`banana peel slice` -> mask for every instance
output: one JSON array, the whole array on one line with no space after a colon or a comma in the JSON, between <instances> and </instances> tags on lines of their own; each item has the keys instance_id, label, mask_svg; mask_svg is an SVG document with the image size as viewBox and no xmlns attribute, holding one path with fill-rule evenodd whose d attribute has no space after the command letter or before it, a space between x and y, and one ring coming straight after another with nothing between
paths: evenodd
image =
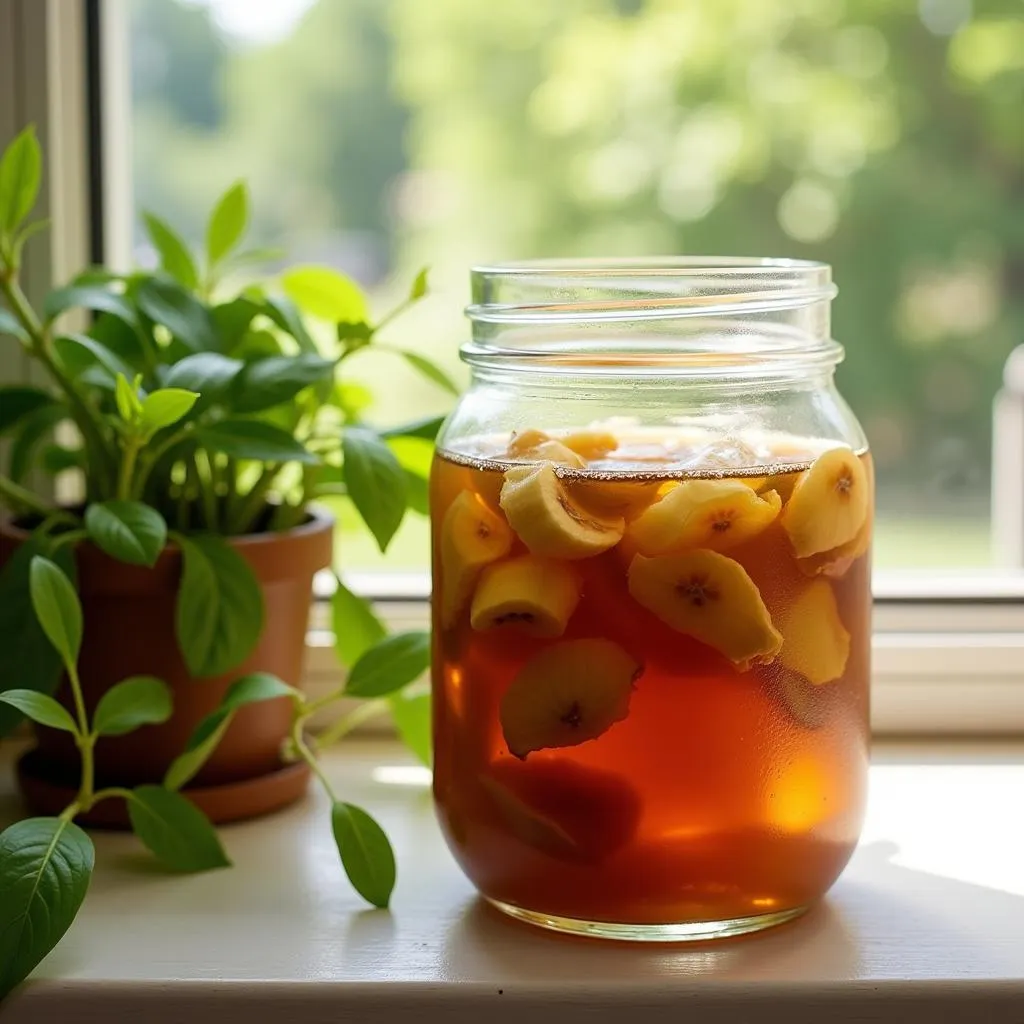
<instances>
[{"instance_id":1,"label":"banana peel slice","mask_svg":"<svg viewBox=\"0 0 1024 1024\"><path fill-rule=\"evenodd\" d=\"M833 448L819 455L808 469L800 475L782 512L781 521L797 558L805 558L840 547L854 540L868 518L871 500L869 476L861 459L850 448Z\"/></svg>"},{"instance_id":2,"label":"banana peel slice","mask_svg":"<svg viewBox=\"0 0 1024 1024\"><path fill-rule=\"evenodd\" d=\"M463 490L452 502L445 514L441 527L440 555L441 567L441 623L446 629L454 624L473 591L478 577L484 567L508 554L512 545L513 535L505 520L469 490Z\"/></svg>"},{"instance_id":3,"label":"banana peel slice","mask_svg":"<svg viewBox=\"0 0 1024 1024\"><path fill-rule=\"evenodd\" d=\"M500 496L500 505L512 529L533 554L551 558L582 559L599 554L615 546L624 534L625 522L622 516L607 515L586 509L574 499L566 483L559 478L552 463L546 462L537 465L514 467L506 472Z\"/></svg>"},{"instance_id":4,"label":"banana peel slice","mask_svg":"<svg viewBox=\"0 0 1024 1024\"><path fill-rule=\"evenodd\" d=\"M839 679L844 674L850 651L851 638L841 619L832 586L828 580L819 578L809 582L779 613L779 627L784 641L778 658L784 667L800 675L813 685L822 685Z\"/></svg>"},{"instance_id":5,"label":"banana peel slice","mask_svg":"<svg viewBox=\"0 0 1024 1024\"><path fill-rule=\"evenodd\" d=\"M772 490L759 494L746 483L735 479L696 479L684 480L629 524L629 536L639 552L648 556L661 555L696 548L726 551L755 537L775 521L782 506L778 494Z\"/></svg>"},{"instance_id":6,"label":"banana peel slice","mask_svg":"<svg viewBox=\"0 0 1024 1024\"><path fill-rule=\"evenodd\" d=\"M524 844L557 860L584 863L597 863L628 844L635 834L641 815L641 802L637 791L621 776L561 759L557 760L522 762L504 758L496 762L480 778L481 785L502 825Z\"/></svg>"},{"instance_id":7,"label":"banana peel slice","mask_svg":"<svg viewBox=\"0 0 1024 1024\"><path fill-rule=\"evenodd\" d=\"M546 648L529 660L515 677L501 698L499 720L508 749L516 758L525 759L532 751L575 746L598 738L627 716L635 682L642 673L642 666L618 645L608 640L595 638L563 642Z\"/></svg>"},{"instance_id":8,"label":"banana peel slice","mask_svg":"<svg viewBox=\"0 0 1024 1024\"><path fill-rule=\"evenodd\" d=\"M738 562L720 553L704 548L677 554L648 557L638 553L631 562L628 573L628 588L632 597L670 627L716 649L740 668L745 669L756 663L769 664L782 648L783 638L772 622L771 616L753 580Z\"/></svg>"},{"instance_id":9,"label":"banana peel slice","mask_svg":"<svg viewBox=\"0 0 1024 1024\"><path fill-rule=\"evenodd\" d=\"M490 565L483 570L472 601L470 620L473 630L512 628L536 637L555 638L563 634L580 599L580 579L570 566L533 555L527 555Z\"/></svg>"}]
</instances>

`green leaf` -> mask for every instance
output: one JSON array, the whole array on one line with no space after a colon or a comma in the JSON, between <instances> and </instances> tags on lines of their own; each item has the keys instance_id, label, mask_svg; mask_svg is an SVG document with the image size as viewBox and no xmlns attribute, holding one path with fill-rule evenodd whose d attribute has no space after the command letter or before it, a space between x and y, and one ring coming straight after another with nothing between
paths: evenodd
<instances>
[{"instance_id":1,"label":"green leaf","mask_svg":"<svg viewBox=\"0 0 1024 1024\"><path fill-rule=\"evenodd\" d=\"M235 269L242 267L275 262L279 262L285 258L286 254L285 250L273 247L258 247L232 253L226 264Z\"/></svg>"},{"instance_id":2,"label":"green leaf","mask_svg":"<svg viewBox=\"0 0 1024 1024\"><path fill-rule=\"evenodd\" d=\"M14 823L0 835L0 1001L33 970L58 943L73 923L88 889L95 861L93 842L84 831L69 821L53 818L33 818Z\"/></svg>"},{"instance_id":3,"label":"green leaf","mask_svg":"<svg viewBox=\"0 0 1024 1024\"><path fill-rule=\"evenodd\" d=\"M245 705L283 697L299 698L298 691L270 673L252 673L237 680L229 687L219 707L200 721L187 742L185 750L172 764L165 775L164 786L177 791L194 777L219 744L232 721L237 710Z\"/></svg>"},{"instance_id":4,"label":"green leaf","mask_svg":"<svg viewBox=\"0 0 1024 1024\"><path fill-rule=\"evenodd\" d=\"M61 422L68 417L67 407L60 403L54 403L42 407L22 419L12 438L10 452L9 475L14 482L19 483L23 481L31 467L37 446L41 440Z\"/></svg>"},{"instance_id":5,"label":"green leaf","mask_svg":"<svg viewBox=\"0 0 1024 1024\"><path fill-rule=\"evenodd\" d=\"M416 353L403 350L396 350L412 367L429 380L456 397L460 395L460 390L444 370L428 359Z\"/></svg>"},{"instance_id":6,"label":"green leaf","mask_svg":"<svg viewBox=\"0 0 1024 1024\"><path fill-rule=\"evenodd\" d=\"M215 306L210 312L219 338L219 349L223 352L230 352L240 342L256 316L263 311L260 304L244 296L239 296L229 302Z\"/></svg>"},{"instance_id":7,"label":"green leaf","mask_svg":"<svg viewBox=\"0 0 1024 1024\"><path fill-rule=\"evenodd\" d=\"M176 632L179 645L190 673L195 677L215 676L228 672L248 657L262 633L264 617L263 596L251 568L241 555L221 538L213 535L198 535L187 539L177 538L183 552L184 568L176 606Z\"/></svg>"},{"instance_id":8,"label":"green leaf","mask_svg":"<svg viewBox=\"0 0 1024 1024\"><path fill-rule=\"evenodd\" d=\"M142 675L128 678L111 687L101 698L93 714L92 727L97 734L105 736L123 735L145 725L166 722L171 716L173 709L171 691L165 682L153 676Z\"/></svg>"},{"instance_id":9,"label":"green leaf","mask_svg":"<svg viewBox=\"0 0 1024 1024\"><path fill-rule=\"evenodd\" d=\"M426 693L408 697L400 693L389 698L390 708L395 725L401 739L414 755L427 767L431 767L431 694Z\"/></svg>"},{"instance_id":10,"label":"green leaf","mask_svg":"<svg viewBox=\"0 0 1024 1024\"><path fill-rule=\"evenodd\" d=\"M430 634L423 631L410 631L389 636L366 651L353 665L346 684L345 692L348 696L363 698L381 697L398 690L419 678L430 664Z\"/></svg>"},{"instance_id":11,"label":"green leaf","mask_svg":"<svg viewBox=\"0 0 1024 1024\"><path fill-rule=\"evenodd\" d=\"M79 732L77 725L67 710L52 697L29 689L12 689L0 693L0 701L14 708L33 721L41 725L75 734Z\"/></svg>"},{"instance_id":12,"label":"green leaf","mask_svg":"<svg viewBox=\"0 0 1024 1024\"><path fill-rule=\"evenodd\" d=\"M366 321L342 321L337 324L336 335L338 341L344 343L345 351L353 351L366 346L373 337L374 330Z\"/></svg>"},{"instance_id":13,"label":"green leaf","mask_svg":"<svg viewBox=\"0 0 1024 1024\"><path fill-rule=\"evenodd\" d=\"M297 690L273 674L264 672L254 672L241 677L232 683L221 702L221 709L233 711L245 705L283 697L297 698L298 694Z\"/></svg>"},{"instance_id":14,"label":"green leaf","mask_svg":"<svg viewBox=\"0 0 1024 1024\"><path fill-rule=\"evenodd\" d=\"M2 434L42 408L55 405L56 401L50 394L37 388L26 386L13 386L9 387L0 387L0 434Z\"/></svg>"},{"instance_id":15,"label":"green leaf","mask_svg":"<svg viewBox=\"0 0 1024 1024\"><path fill-rule=\"evenodd\" d=\"M334 836L345 871L354 888L368 903L380 908L387 908L396 880L396 868L394 854L386 834L373 818L358 806L337 801L332 807L332 827Z\"/></svg>"},{"instance_id":16,"label":"green leaf","mask_svg":"<svg viewBox=\"0 0 1024 1024\"><path fill-rule=\"evenodd\" d=\"M115 384L116 376L120 374L130 381L134 376L132 368L116 354L100 342L87 335L75 333L57 337L53 343L61 362L73 377L79 377L88 369L98 364L109 374L111 389Z\"/></svg>"},{"instance_id":17,"label":"green leaf","mask_svg":"<svg viewBox=\"0 0 1024 1024\"><path fill-rule=\"evenodd\" d=\"M215 265L236 247L245 231L248 220L248 196L245 182L239 181L230 187L222 196L212 212L207 229L206 243L208 263L211 267Z\"/></svg>"},{"instance_id":18,"label":"green leaf","mask_svg":"<svg viewBox=\"0 0 1024 1024\"><path fill-rule=\"evenodd\" d=\"M18 338L23 341L28 341L28 336L17 320L8 312L0 307L0 335L8 334Z\"/></svg>"},{"instance_id":19,"label":"green leaf","mask_svg":"<svg viewBox=\"0 0 1024 1024\"><path fill-rule=\"evenodd\" d=\"M428 291L428 278L429 268L424 267L416 275L410 289L409 297L412 302L418 301L426 295Z\"/></svg>"},{"instance_id":20,"label":"green leaf","mask_svg":"<svg viewBox=\"0 0 1024 1024\"><path fill-rule=\"evenodd\" d=\"M0 685L27 688L46 693L54 693L61 677L62 665L60 656L47 638L34 612L30 598L30 566L35 555L51 553L48 539L38 533L16 548L0 572ZM70 578L74 578L75 567L73 551L70 546L63 546L52 552L52 557ZM11 707L3 704L0 708L0 736L7 735L22 719L21 714Z\"/></svg>"},{"instance_id":21,"label":"green leaf","mask_svg":"<svg viewBox=\"0 0 1024 1024\"><path fill-rule=\"evenodd\" d=\"M398 437L414 437L429 440L435 440L447 417L439 416L420 419L380 431L380 436L386 439Z\"/></svg>"},{"instance_id":22,"label":"green leaf","mask_svg":"<svg viewBox=\"0 0 1024 1024\"><path fill-rule=\"evenodd\" d=\"M242 370L244 365L241 361L213 352L204 352L187 356L170 367L162 382L168 387L182 388L199 394L197 405L203 407L219 402L225 397L231 384Z\"/></svg>"},{"instance_id":23,"label":"green leaf","mask_svg":"<svg viewBox=\"0 0 1024 1024\"><path fill-rule=\"evenodd\" d=\"M42 169L41 153L34 126L30 125L17 135L4 152L0 164L0 232L13 233L33 209L38 195Z\"/></svg>"},{"instance_id":24,"label":"green leaf","mask_svg":"<svg viewBox=\"0 0 1024 1024\"><path fill-rule=\"evenodd\" d=\"M92 504L87 507L85 515L85 526L91 540L108 555L123 562L150 567L154 565L166 542L167 527L162 515L155 509L139 501L112 500L105 502Z\"/></svg>"},{"instance_id":25,"label":"green leaf","mask_svg":"<svg viewBox=\"0 0 1024 1024\"><path fill-rule=\"evenodd\" d=\"M291 336L297 343L301 351L317 355L318 349L312 337L306 328L296 307L288 298L266 298L264 306L264 312L273 322L277 326Z\"/></svg>"},{"instance_id":26,"label":"green leaf","mask_svg":"<svg viewBox=\"0 0 1024 1024\"><path fill-rule=\"evenodd\" d=\"M242 413L259 412L293 399L298 392L315 383L332 379L335 367L335 362L307 353L294 356L279 356L263 359L247 364L234 385L234 409Z\"/></svg>"},{"instance_id":27,"label":"green leaf","mask_svg":"<svg viewBox=\"0 0 1024 1024\"><path fill-rule=\"evenodd\" d=\"M22 251L29 240L35 235L40 233L50 227L51 221L47 218L30 222L22 226L20 230L15 234L11 248L13 265L20 265Z\"/></svg>"},{"instance_id":28,"label":"green leaf","mask_svg":"<svg viewBox=\"0 0 1024 1024\"><path fill-rule=\"evenodd\" d=\"M92 311L110 313L135 329L139 327L138 319L133 307L125 297L99 285L70 285L50 292L46 297L44 303L44 312L47 320L53 320L67 310L75 308L84 308Z\"/></svg>"},{"instance_id":29,"label":"green leaf","mask_svg":"<svg viewBox=\"0 0 1024 1024\"><path fill-rule=\"evenodd\" d=\"M177 422L189 413L200 395L193 391L175 387L166 387L151 393L142 402L140 422L143 428L151 435L157 431Z\"/></svg>"},{"instance_id":30,"label":"green leaf","mask_svg":"<svg viewBox=\"0 0 1024 1024\"><path fill-rule=\"evenodd\" d=\"M128 381L124 374L118 373L115 380L115 400L119 416L124 423L134 424L138 421L142 410L142 403L138 395L136 387Z\"/></svg>"},{"instance_id":31,"label":"green leaf","mask_svg":"<svg viewBox=\"0 0 1024 1024\"><path fill-rule=\"evenodd\" d=\"M353 666L363 653L387 636L387 631L375 613L370 602L349 590L339 579L332 600L332 614L336 653L341 663L349 667Z\"/></svg>"},{"instance_id":32,"label":"green leaf","mask_svg":"<svg viewBox=\"0 0 1024 1024\"><path fill-rule=\"evenodd\" d=\"M374 536L381 551L385 551L402 521L406 508L405 474L392 451L373 430L361 427L349 427L344 431L342 443L344 480L350 497L360 515Z\"/></svg>"},{"instance_id":33,"label":"green leaf","mask_svg":"<svg viewBox=\"0 0 1024 1024\"><path fill-rule=\"evenodd\" d=\"M121 280L122 276L105 267L93 265L75 274L69 283L73 286L88 285L102 285Z\"/></svg>"},{"instance_id":34,"label":"green leaf","mask_svg":"<svg viewBox=\"0 0 1024 1024\"><path fill-rule=\"evenodd\" d=\"M420 515L428 516L430 512L429 480L416 472L407 468L403 467L405 477L406 497L408 507Z\"/></svg>"},{"instance_id":35,"label":"green leaf","mask_svg":"<svg viewBox=\"0 0 1024 1024\"><path fill-rule=\"evenodd\" d=\"M172 869L187 872L195 872L230 866L230 861L226 855L215 830L203 813L186 798L176 792L154 785L144 785L133 789L127 806L132 828L138 838L161 862Z\"/></svg>"},{"instance_id":36,"label":"green leaf","mask_svg":"<svg viewBox=\"0 0 1024 1024\"><path fill-rule=\"evenodd\" d=\"M146 279L138 290L137 301L139 306L155 323L163 325L191 351L208 351L217 349L217 335L210 312L191 294L174 281L154 277Z\"/></svg>"},{"instance_id":37,"label":"green leaf","mask_svg":"<svg viewBox=\"0 0 1024 1024\"><path fill-rule=\"evenodd\" d=\"M77 663L82 637L82 612L78 597L71 582L58 565L43 556L37 555L32 558L30 565L30 595L35 614L45 634L66 665Z\"/></svg>"},{"instance_id":38,"label":"green leaf","mask_svg":"<svg viewBox=\"0 0 1024 1024\"><path fill-rule=\"evenodd\" d=\"M241 459L248 459L270 463L294 461L313 464L319 461L316 455L309 451L289 433L271 424L255 420L226 419L197 431L196 437L208 449Z\"/></svg>"},{"instance_id":39,"label":"green leaf","mask_svg":"<svg viewBox=\"0 0 1024 1024\"><path fill-rule=\"evenodd\" d=\"M165 788L178 791L196 775L218 746L233 719L234 711L219 709L204 718L195 729L183 753L176 758L169 767L165 775L163 784Z\"/></svg>"},{"instance_id":40,"label":"green leaf","mask_svg":"<svg viewBox=\"0 0 1024 1024\"><path fill-rule=\"evenodd\" d=\"M155 348L156 343L141 325L133 327L117 316L107 313L100 313L85 333L118 358L138 372L147 370L149 361L145 350L146 338L150 348Z\"/></svg>"},{"instance_id":41,"label":"green leaf","mask_svg":"<svg viewBox=\"0 0 1024 1024\"><path fill-rule=\"evenodd\" d=\"M198 273L192 256L186 244L168 224L154 214L143 212L143 219L150 239L159 256L161 269L189 290L194 290L198 284Z\"/></svg>"},{"instance_id":42,"label":"green leaf","mask_svg":"<svg viewBox=\"0 0 1024 1024\"><path fill-rule=\"evenodd\" d=\"M357 283L350 278L330 268L314 266L292 268L284 273L281 280L285 292L300 309L313 316L332 322L360 322L368 319L368 309L365 296Z\"/></svg>"},{"instance_id":43,"label":"green leaf","mask_svg":"<svg viewBox=\"0 0 1024 1024\"><path fill-rule=\"evenodd\" d=\"M49 444L44 448L41 459L41 465L45 472L54 476L62 472L73 469L79 470L85 467L85 454L82 448L70 448L55 444Z\"/></svg>"},{"instance_id":44,"label":"green leaf","mask_svg":"<svg viewBox=\"0 0 1024 1024\"><path fill-rule=\"evenodd\" d=\"M431 442L423 438L407 436L399 436L388 439L387 443L403 468L410 471L423 478L429 478L435 451L434 446Z\"/></svg>"},{"instance_id":45,"label":"green leaf","mask_svg":"<svg viewBox=\"0 0 1024 1024\"><path fill-rule=\"evenodd\" d=\"M256 330L252 329L246 331L241 340L232 348L232 355L246 363L257 360L282 355L283 350L278 336L273 331L260 329Z\"/></svg>"}]
</instances>

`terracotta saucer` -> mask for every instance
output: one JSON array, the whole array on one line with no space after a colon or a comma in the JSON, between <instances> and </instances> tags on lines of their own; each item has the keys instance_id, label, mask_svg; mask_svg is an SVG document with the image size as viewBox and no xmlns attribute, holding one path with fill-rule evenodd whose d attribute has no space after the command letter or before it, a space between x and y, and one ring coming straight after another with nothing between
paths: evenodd
<instances>
[{"instance_id":1,"label":"terracotta saucer","mask_svg":"<svg viewBox=\"0 0 1024 1024\"><path fill-rule=\"evenodd\" d=\"M305 793L311 772L305 763L286 764L271 773L253 778L220 785L194 788L186 787L182 792L215 823L221 824L260 816L282 808L301 798ZM33 812L44 815L58 815L74 799L77 789L67 784L66 778L57 778L36 751L29 751L18 760L17 777L23 797ZM103 801L87 814L75 819L80 823L95 827L127 830L130 825L124 800L112 799Z\"/></svg>"}]
</instances>

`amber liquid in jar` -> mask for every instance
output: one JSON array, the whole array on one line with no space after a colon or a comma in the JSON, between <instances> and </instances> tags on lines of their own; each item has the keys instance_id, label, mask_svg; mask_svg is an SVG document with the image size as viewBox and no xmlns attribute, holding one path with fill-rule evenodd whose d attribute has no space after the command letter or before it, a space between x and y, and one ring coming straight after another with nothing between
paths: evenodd
<instances>
[{"instance_id":1,"label":"amber liquid in jar","mask_svg":"<svg viewBox=\"0 0 1024 1024\"><path fill-rule=\"evenodd\" d=\"M548 431L466 441L436 455L431 494L434 529L434 788L442 826L461 867L482 893L508 910L581 922L640 925L722 922L721 935L745 930L744 920L795 914L822 895L843 869L856 842L864 809L868 737L872 472L869 455L836 444L769 435L726 442L669 433L654 435Z\"/></svg>"}]
</instances>

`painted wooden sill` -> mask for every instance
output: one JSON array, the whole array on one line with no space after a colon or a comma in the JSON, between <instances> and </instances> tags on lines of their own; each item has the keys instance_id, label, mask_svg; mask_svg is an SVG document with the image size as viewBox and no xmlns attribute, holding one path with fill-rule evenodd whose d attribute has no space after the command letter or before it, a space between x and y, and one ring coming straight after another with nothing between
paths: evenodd
<instances>
[{"instance_id":1,"label":"painted wooden sill","mask_svg":"<svg viewBox=\"0 0 1024 1024\"><path fill-rule=\"evenodd\" d=\"M873 771L870 814L862 846L825 903L799 922L758 937L718 945L642 948L563 939L506 921L481 906L451 860L434 825L425 776L393 743L359 739L332 756L327 765L339 793L379 813L396 846L401 874L391 914L363 910L341 873L331 841L326 804L319 794L279 816L225 830L235 868L198 877L174 877L155 872L130 836L99 835L97 873L82 914L61 946L0 1010L0 1024L70 1021L87 1024L140 1020L152 1024L263 1024L271 1022L391 1024L412 1019L460 1024L603 1024L613 1022L860 1022L1024 1022L1024 746L879 746ZM14 817L8 755L0 770L0 821Z\"/></svg>"}]
</instances>

